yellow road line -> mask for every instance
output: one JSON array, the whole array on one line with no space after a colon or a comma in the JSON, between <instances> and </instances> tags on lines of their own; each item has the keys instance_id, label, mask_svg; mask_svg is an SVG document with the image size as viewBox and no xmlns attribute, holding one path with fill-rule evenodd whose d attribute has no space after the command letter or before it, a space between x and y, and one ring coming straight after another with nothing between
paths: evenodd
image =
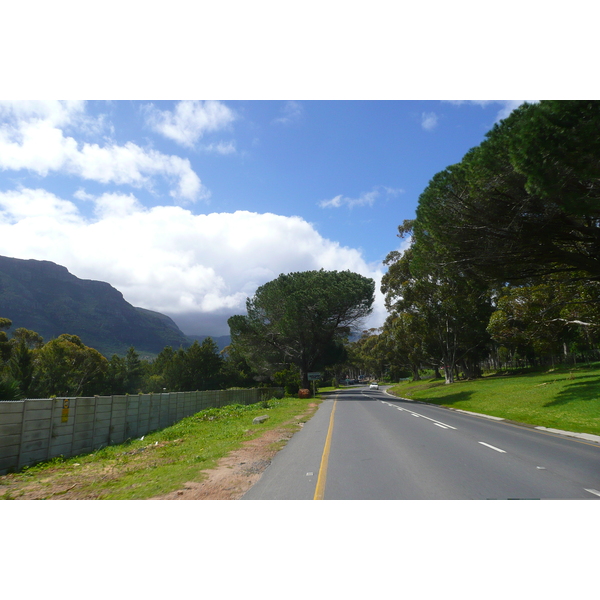
<instances>
[{"instance_id":1,"label":"yellow road line","mask_svg":"<svg viewBox=\"0 0 600 600\"><path fill-rule=\"evenodd\" d=\"M330 422L323 453L319 471L319 474L315 491L314 500L323 500L325 491L328 462L334 423L334 416L337 403L337 398L334 403L330 418Z\"/></svg>"}]
</instances>

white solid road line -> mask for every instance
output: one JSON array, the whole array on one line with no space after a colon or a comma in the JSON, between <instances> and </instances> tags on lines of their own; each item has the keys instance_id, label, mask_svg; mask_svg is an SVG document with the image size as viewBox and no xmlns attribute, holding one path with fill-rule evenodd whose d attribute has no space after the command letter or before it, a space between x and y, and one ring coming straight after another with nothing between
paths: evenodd
<instances>
[{"instance_id":1,"label":"white solid road line","mask_svg":"<svg viewBox=\"0 0 600 600\"><path fill-rule=\"evenodd\" d=\"M590 493L594 494L598 496L600 496L600 491L593 489L586 489L584 490Z\"/></svg>"},{"instance_id":2,"label":"white solid road line","mask_svg":"<svg viewBox=\"0 0 600 600\"><path fill-rule=\"evenodd\" d=\"M480 444L490 448L498 452L502 453L506 453L507 452L503 450L489 444L479 441L481 442L477 442Z\"/></svg>"}]
</instances>

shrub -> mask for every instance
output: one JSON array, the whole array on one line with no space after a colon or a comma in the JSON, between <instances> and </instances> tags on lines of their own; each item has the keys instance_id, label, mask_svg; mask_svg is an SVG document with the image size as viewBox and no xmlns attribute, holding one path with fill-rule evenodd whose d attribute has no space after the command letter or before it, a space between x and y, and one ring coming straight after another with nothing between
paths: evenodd
<instances>
[{"instance_id":1,"label":"shrub","mask_svg":"<svg viewBox=\"0 0 600 600\"><path fill-rule=\"evenodd\" d=\"M19 384L15 379L9 378L0 378L0 401L17 401L22 399L23 395L20 389Z\"/></svg>"}]
</instances>

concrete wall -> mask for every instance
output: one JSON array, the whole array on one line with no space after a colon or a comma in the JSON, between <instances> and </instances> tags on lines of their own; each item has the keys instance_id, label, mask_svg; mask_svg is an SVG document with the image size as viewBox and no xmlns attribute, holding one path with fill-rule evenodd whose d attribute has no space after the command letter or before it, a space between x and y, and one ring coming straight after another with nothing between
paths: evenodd
<instances>
[{"instance_id":1,"label":"concrete wall","mask_svg":"<svg viewBox=\"0 0 600 600\"><path fill-rule=\"evenodd\" d=\"M0 474L61 455L68 457L89 452L108 445L121 443L127 440L168 426L203 409L231 404L251 404L283 394L282 388L256 388L241 390L225 390L97 397L37 399L10 402L0 402Z\"/></svg>"}]
</instances>

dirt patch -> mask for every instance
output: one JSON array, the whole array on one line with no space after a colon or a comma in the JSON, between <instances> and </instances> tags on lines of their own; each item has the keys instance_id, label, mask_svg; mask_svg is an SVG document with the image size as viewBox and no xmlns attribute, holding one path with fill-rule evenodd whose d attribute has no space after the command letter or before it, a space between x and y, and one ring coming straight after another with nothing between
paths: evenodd
<instances>
[{"instance_id":1,"label":"dirt patch","mask_svg":"<svg viewBox=\"0 0 600 600\"><path fill-rule=\"evenodd\" d=\"M294 421L286 423L282 427L266 431L263 435L244 443L242 447L219 460L215 468L205 471L207 478L199 482L187 482L184 488L167 494L150 498L154 500L236 500L241 498L260 478L265 469L270 465L272 459L294 434L296 430L290 430L289 425L296 422L299 428L304 424L297 421L311 415L315 410L318 404L310 403L306 414L295 416Z\"/></svg>"}]
</instances>

